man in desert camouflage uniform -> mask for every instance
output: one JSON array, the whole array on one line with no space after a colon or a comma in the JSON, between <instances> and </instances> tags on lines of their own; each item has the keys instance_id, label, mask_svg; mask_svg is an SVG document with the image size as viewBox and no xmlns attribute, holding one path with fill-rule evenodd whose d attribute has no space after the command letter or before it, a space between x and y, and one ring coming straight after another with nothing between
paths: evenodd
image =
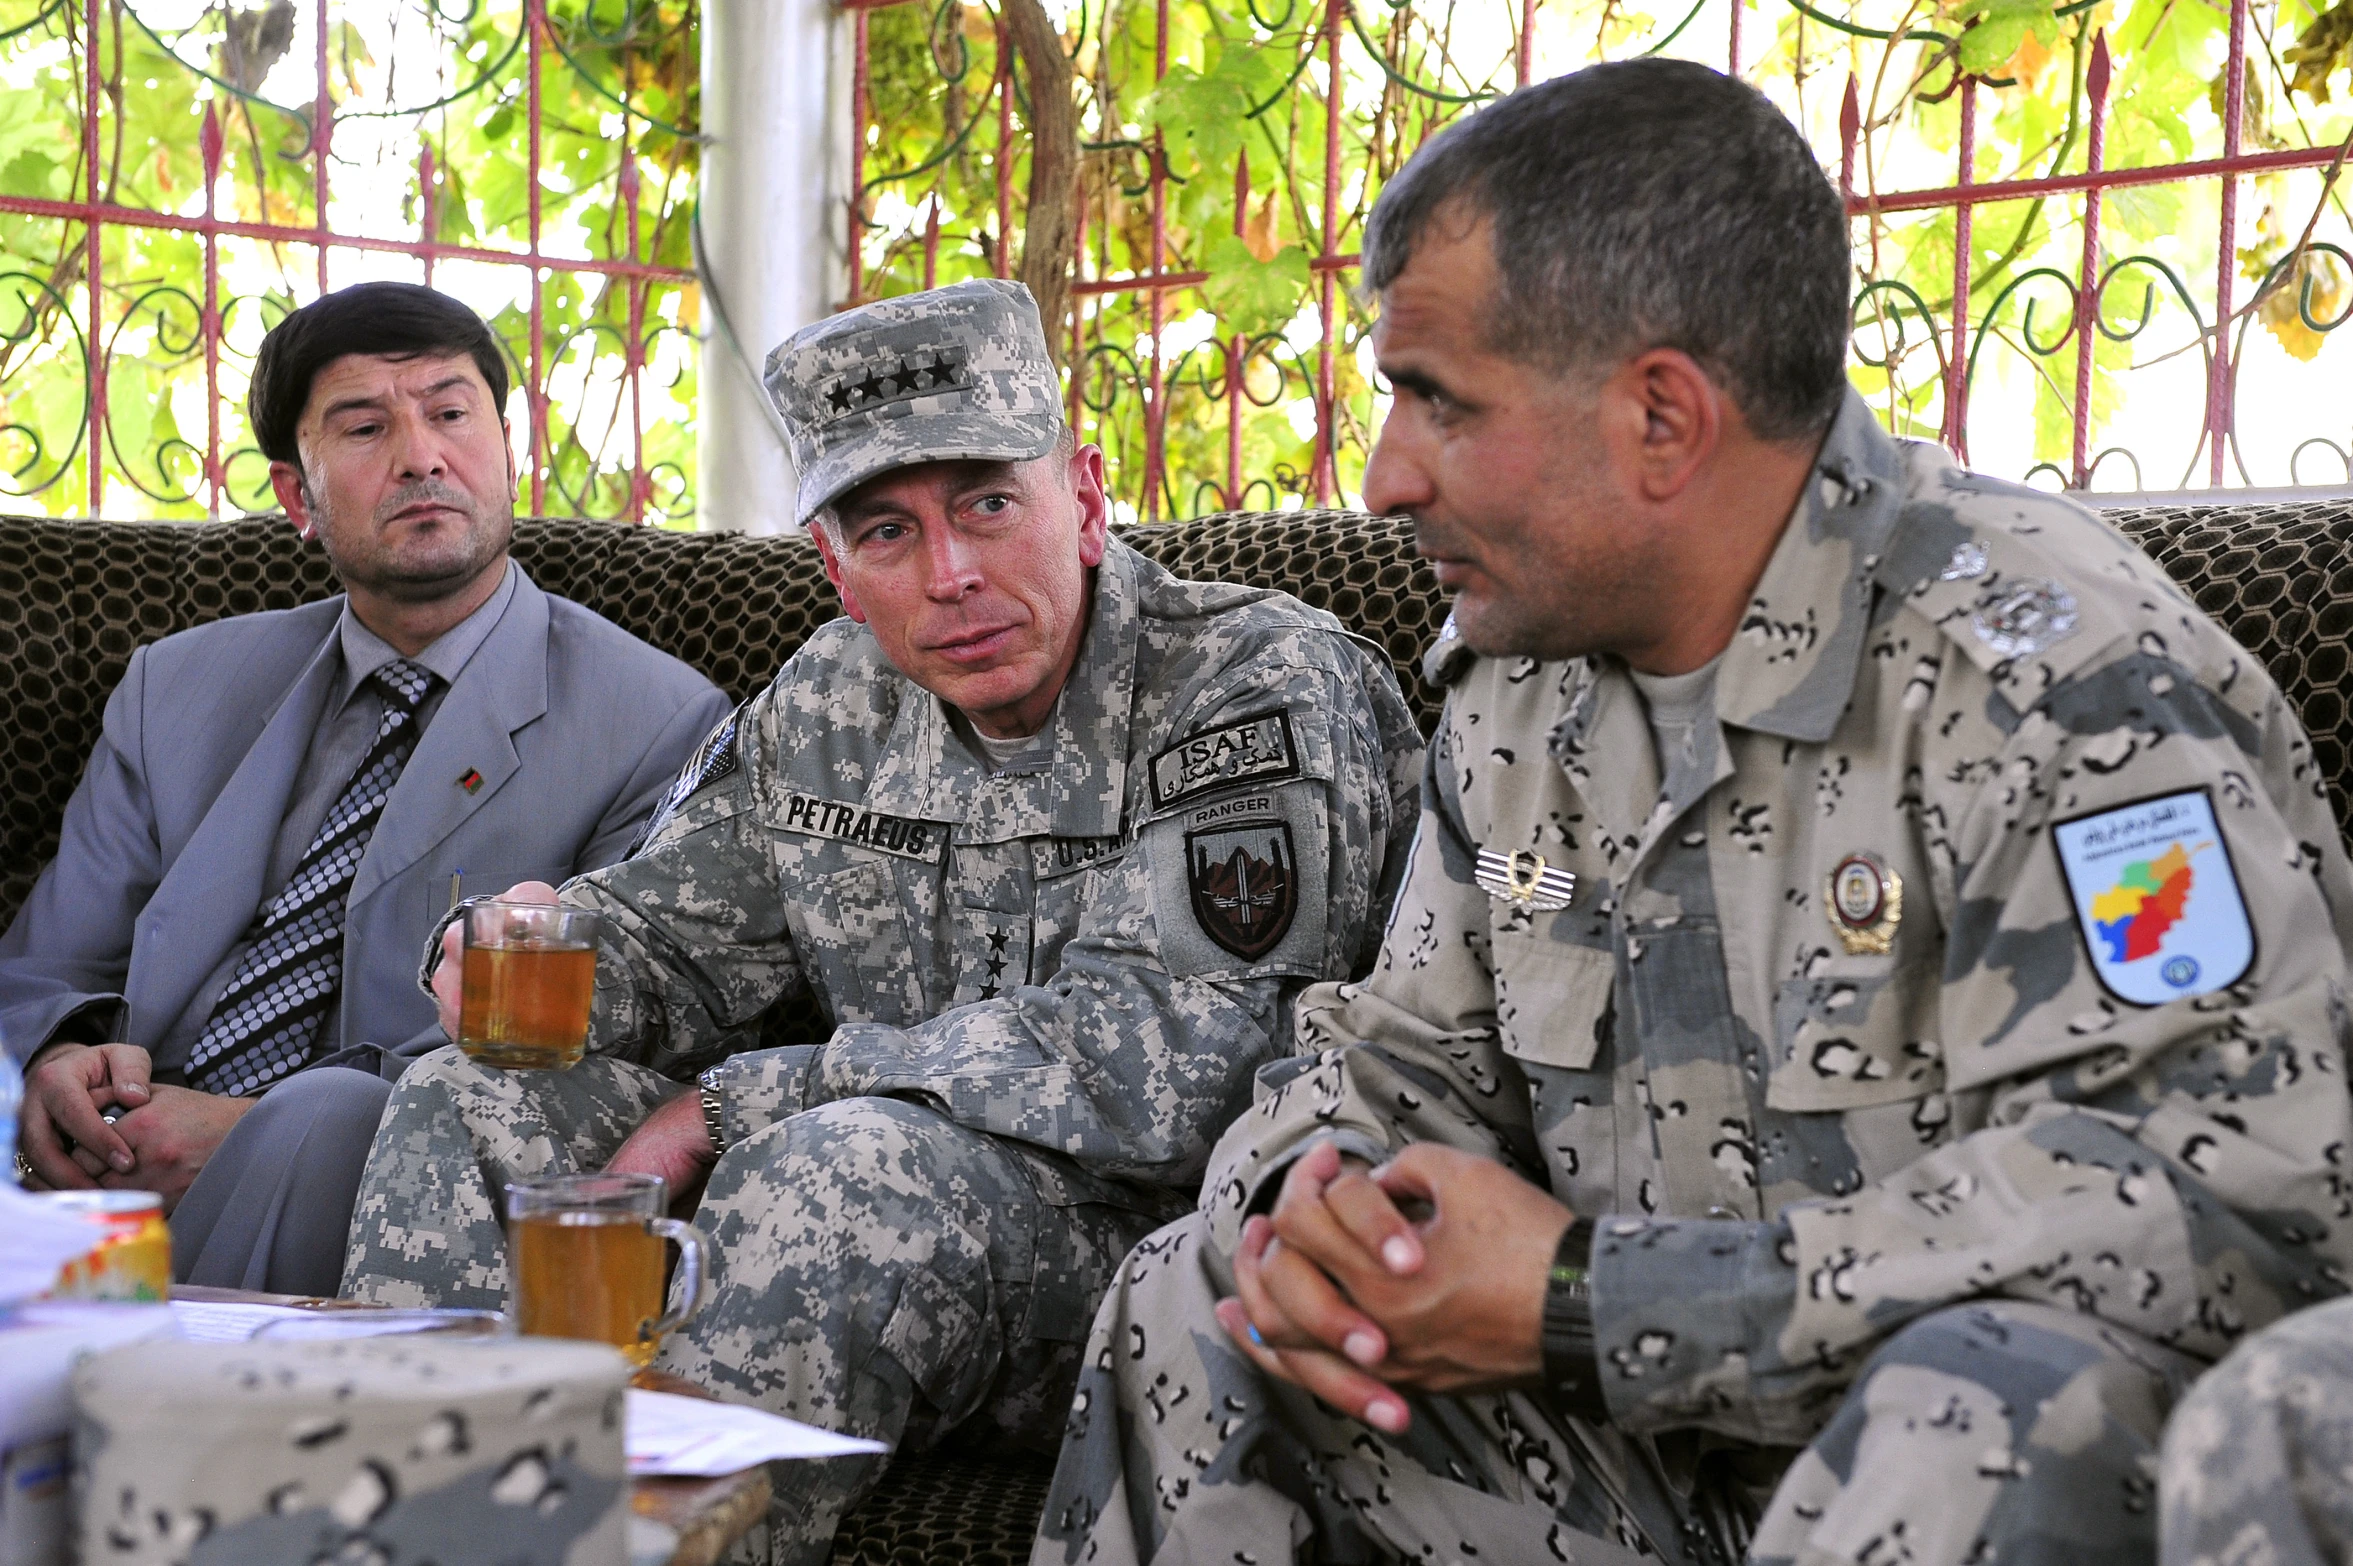
<instances>
[{"instance_id":1,"label":"man in desert camouflage uniform","mask_svg":"<svg viewBox=\"0 0 2353 1566\"><path fill-rule=\"evenodd\" d=\"M447 1049L413 1067L384 1115L354 1220L345 1292L380 1303L497 1306L507 1286L497 1193L504 1180L599 1166L664 1174L680 1192L710 1176L696 1220L715 1242L717 1283L707 1308L663 1347L659 1364L721 1394L837 1429L921 1448L958 1428L1049 1443L1059 1429L1090 1315L1125 1249L1191 1203L1210 1144L1247 1101L1252 1069L1290 1049L1290 1002L1305 983L1365 971L1405 855L1422 745L1385 659L1327 615L1273 590L1178 580L1108 535L1100 451L1070 441L1035 305L1021 286L987 279L866 306L803 330L770 356L767 382L795 446L801 505L851 617L830 623L704 745L630 860L565 885L560 900L604 914L588 1059L568 1073L501 1073ZM778 1559L823 1560L840 1514L879 1476L878 1461L777 1465L770 1541ZM761 1014L805 984L834 1028L824 1043L758 1049ZM435 976L454 1035L455 962Z\"/></svg>"},{"instance_id":2,"label":"man in desert camouflage uniform","mask_svg":"<svg viewBox=\"0 0 2353 1566\"><path fill-rule=\"evenodd\" d=\"M2153 1560L2156 1443L2172 1400L2242 1332L2345 1286L2345 918L2353 886L2307 738L2267 675L2135 549L2069 502L1965 473L1934 448L1890 441L1843 379L1848 264L1843 209L1794 129L1750 88L1692 64L1604 65L1515 94L1433 139L1382 195L1364 245L1381 368L1398 396L1365 479L1368 505L1409 513L1457 608L1428 665L1449 690L1408 873L1370 980L1315 987L1301 1002L1302 1055L1262 1070L1253 1107L1213 1152L1201 1210L1143 1243L1099 1315L1035 1561L1423 1560L1923 1563Z\"/></svg>"}]
</instances>

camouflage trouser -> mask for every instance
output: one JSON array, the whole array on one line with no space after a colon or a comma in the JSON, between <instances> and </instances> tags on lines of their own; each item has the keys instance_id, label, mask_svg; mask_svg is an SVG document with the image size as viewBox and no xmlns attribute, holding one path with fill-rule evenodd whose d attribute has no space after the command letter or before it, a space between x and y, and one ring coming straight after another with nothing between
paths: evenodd
<instances>
[{"instance_id":1,"label":"camouflage trouser","mask_svg":"<svg viewBox=\"0 0 2353 1566\"><path fill-rule=\"evenodd\" d=\"M2300 1566L2353 1560L2353 1300L2341 1300L2292 1315L2246 1341L2199 1383L2183 1402L2166 1436L2162 1468L2162 1557L2167 1566Z\"/></svg>"},{"instance_id":2,"label":"camouflage trouser","mask_svg":"<svg viewBox=\"0 0 2353 1566\"><path fill-rule=\"evenodd\" d=\"M1749 1561L1831 1566L1954 1566L1977 1560L2131 1566L2155 1559L2155 1455L2165 1412L2200 1364L2089 1318L2035 1305L1993 1301L1934 1312L1901 1329L1870 1359L1822 1435L1798 1454L1679 1434L1648 1441L1564 1418L1524 1395L1413 1399L1410 1431L1390 1438L1262 1375L1227 1342L1210 1309L1231 1278L1196 1216L1156 1232L1131 1254L1097 1320L1032 1566L1121 1566L1293 1559L1332 1563L1550 1561L1622 1566L1637 1552L1685 1566L1727 1566L1745 1538Z\"/></svg>"},{"instance_id":3,"label":"camouflage trouser","mask_svg":"<svg viewBox=\"0 0 2353 1566\"><path fill-rule=\"evenodd\" d=\"M1108 1200L1051 1206L1038 1191L1100 1186L1061 1168L1058 1178L1032 1179L1033 1150L960 1127L917 1103L857 1098L821 1106L773 1124L728 1149L713 1172L695 1219L713 1243L715 1286L705 1310L666 1342L656 1364L732 1400L914 1449L937 1445L964 1424L974 1438L1045 1445L1059 1433L1090 1315L1124 1253L1157 1219ZM362 1180L344 1291L387 1304L504 1304L505 1255L494 1195L508 1178L602 1165L645 1114L680 1087L632 1065L594 1058L565 1073L507 1073L474 1065L452 1048L424 1058L402 1078ZM773 1464L768 1546L774 1560L823 1562L841 1516L881 1477L883 1459Z\"/></svg>"}]
</instances>

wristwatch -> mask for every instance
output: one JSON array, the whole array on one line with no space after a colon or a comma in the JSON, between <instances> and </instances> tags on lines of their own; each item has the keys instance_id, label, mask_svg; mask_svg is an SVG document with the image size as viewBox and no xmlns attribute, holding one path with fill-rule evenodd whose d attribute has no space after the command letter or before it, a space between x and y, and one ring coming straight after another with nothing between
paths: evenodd
<instances>
[{"instance_id":1,"label":"wristwatch","mask_svg":"<svg viewBox=\"0 0 2353 1566\"><path fill-rule=\"evenodd\" d=\"M697 1081L702 1113L708 1137L715 1155L723 1153L726 1147L724 1110L725 1103L722 1091L717 1081L717 1067L699 1074Z\"/></svg>"},{"instance_id":2,"label":"wristwatch","mask_svg":"<svg viewBox=\"0 0 2353 1566\"><path fill-rule=\"evenodd\" d=\"M1600 1392L1600 1369L1594 1343L1588 1268L1595 1227L1591 1219L1577 1219L1564 1231L1548 1275L1542 1322L1543 1388L1554 1408L1594 1424L1606 1421L1608 1408Z\"/></svg>"}]
</instances>

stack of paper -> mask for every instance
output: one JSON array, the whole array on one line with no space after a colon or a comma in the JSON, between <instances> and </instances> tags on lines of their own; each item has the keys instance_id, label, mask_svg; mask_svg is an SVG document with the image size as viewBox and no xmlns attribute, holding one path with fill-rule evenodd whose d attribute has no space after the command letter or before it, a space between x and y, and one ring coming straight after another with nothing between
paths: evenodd
<instances>
[{"instance_id":1,"label":"stack of paper","mask_svg":"<svg viewBox=\"0 0 2353 1566\"><path fill-rule=\"evenodd\" d=\"M833 1457L888 1451L884 1443L841 1435L755 1409L632 1388L627 1394L626 1453L631 1475L717 1477L768 1461Z\"/></svg>"}]
</instances>

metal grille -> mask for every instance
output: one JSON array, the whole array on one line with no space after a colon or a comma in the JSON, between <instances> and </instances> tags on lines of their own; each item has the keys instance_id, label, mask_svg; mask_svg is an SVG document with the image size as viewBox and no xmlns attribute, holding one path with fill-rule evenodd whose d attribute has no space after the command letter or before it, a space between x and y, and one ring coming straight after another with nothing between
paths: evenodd
<instances>
[{"instance_id":1,"label":"metal grille","mask_svg":"<svg viewBox=\"0 0 2353 1566\"><path fill-rule=\"evenodd\" d=\"M0 62L18 111L0 132L0 489L58 514L220 515L271 505L265 463L243 426L242 395L254 347L269 324L331 286L383 275L436 284L480 308L505 342L518 392L526 495L532 512L675 521L692 517L693 273L686 263L697 138L696 0L264 0L249 10L188 0L26 0L0 28Z\"/></svg>"},{"instance_id":2,"label":"metal grille","mask_svg":"<svg viewBox=\"0 0 2353 1566\"><path fill-rule=\"evenodd\" d=\"M1327 504L1355 496L1382 394L1359 349L1370 323L1351 295L1357 237L1380 178L1433 129L1498 92L1594 58L1666 52L1749 73L1806 128L1849 202L1858 266L1853 371L1887 424L2046 487L2148 488L2254 482L2234 412L2257 324L2311 352L2353 311L2353 263L2334 189L2345 147L2319 139L2284 90L2296 26L2285 5L2229 0L2227 44L2178 65L2218 83L2210 155L2108 169L2114 64L2091 0L2056 1L2038 23L2070 80L2064 132L1996 179L1987 144L2022 102L2014 64L1964 71L1972 6L1912 7L1870 27L1871 0L1829 10L1802 0L1676 0L1643 32L1615 6L1529 0L1289 0L1287 7L1074 2L1063 19L1082 102L1081 256L1067 332L1072 418L1111 454L1115 490L1145 518L1251 505ZM966 0L845 0L854 31L851 299L895 293L978 272L1013 275L1026 187L1026 88L1002 18ZM1272 92L1233 99L1240 157L1186 160L1153 108L1173 80L1188 94L1223 68L1172 75L1172 53L1204 59L1202 12L1271 58ZM1220 258L1272 209L1296 237L1299 319L1236 327ZM2265 482L2338 482L2347 458L2341 395L2300 409L2302 442L2261 458ZM2114 204L2157 192L2180 214L2175 238L2118 253ZM2305 183L2266 195L2273 211L2311 214L2289 235L2250 236L2239 196L2250 176L2280 184L2293 170ZM1453 46L1467 17L1503 41L1485 75ZM2108 25L2155 35L2168 10L2123 0ZM1823 77L1824 40L1845 51L1881 50L1880 80L1863 64ZM2110 440L2129 393L2150 447L2142 453ZM2251 145L2249 92L2269 82L2278 113ZM1913 90L1891 109L1877 103L1889 61L1914 74ZM1197 190L1213 167L1232 195Z\"/></svg>"}]
</instances>

